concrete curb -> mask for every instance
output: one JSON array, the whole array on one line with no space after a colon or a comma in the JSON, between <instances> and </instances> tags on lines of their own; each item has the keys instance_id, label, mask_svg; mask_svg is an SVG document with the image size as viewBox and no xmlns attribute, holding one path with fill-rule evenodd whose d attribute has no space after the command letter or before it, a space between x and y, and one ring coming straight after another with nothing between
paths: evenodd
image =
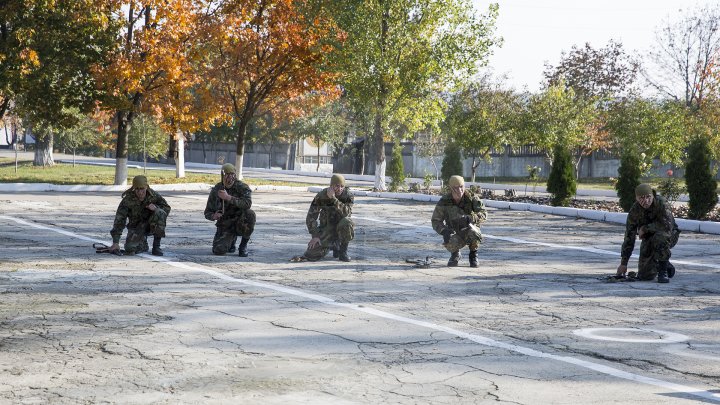
<instances>
[{"instance_id":1,"label":"concrete curb","mask_svg":"<svg viewBox=\"0 0 720 405\"><path fill-rule=\"evenodd\" d=\"M47 183L0 183L0 192L123 192L131 187L128 185L124 186L118 185L105 186L101 185L58 185ZM213 186L205 183L179 183L177 184L163 184L151 185L152 189L158 191L199 191L208 192ZM253 191L269 191L273 190L282 191L307 191L306 187L283 186L267 185L261 185L257 186L250 186Z\"/></svg>"}]
</instances>

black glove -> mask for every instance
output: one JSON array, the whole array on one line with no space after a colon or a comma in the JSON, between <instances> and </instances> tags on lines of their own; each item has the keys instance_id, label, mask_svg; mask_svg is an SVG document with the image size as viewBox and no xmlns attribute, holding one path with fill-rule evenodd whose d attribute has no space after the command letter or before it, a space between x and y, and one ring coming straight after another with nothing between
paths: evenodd
<instances>
[{"instance_id":1,"label":"black glove","mask_svg":"<svg viewBox=\"0 0 720 405\"><path fill-rule=\"evenodd\" d=\"M463 215L459 217L454 221L457 226L457 228L462 229L466 227L471 223L472 223L472 218L468 215Z\"/></svg>"},{"instance_id":2,"label":"black glove","mask_svg":"<svg viewBox=\"0 0 720 405\"><path fill-rule=\"evenodd\" d=\"M443 237L443 243L445 244L449 243L451 235L455 232L453 230L449 228L446 228L442 230L441 234Z\"/></svg>"}]
</instances>

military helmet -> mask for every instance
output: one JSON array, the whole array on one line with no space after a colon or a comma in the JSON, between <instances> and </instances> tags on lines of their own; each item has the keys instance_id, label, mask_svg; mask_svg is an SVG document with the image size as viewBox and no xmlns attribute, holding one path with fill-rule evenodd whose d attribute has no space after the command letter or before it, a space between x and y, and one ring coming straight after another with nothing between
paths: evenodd
<instances>
[{"instance_id":1,"label":"military helmet","mask_svg":"<svg viewBox=\"0 0 720 405\"><path fill-rule=\"evenodd\" d=\"M652 188L649 184L643 183L638 185L635 189L635 193L636 197L639 197L652 194Z\"/></svg>"},{"instance_id":2,"label":"military helmet","mask_svg":"<svg viewBox=\"0 0 720 405\"><path fill-rule=\"evenodd\" d=\"M340 174L333 174L331 178L330 184L331 186L336 185L346 186L345 185L345 177Z\"/></svg>"},{"instance_id":3,"label":"military helmet","mask_svg":"<svg viewBox=\"0 0 720 405\"><path fill-rule=\"evenodd\" d=\"M234 165L233 165L230 163L226 163L222 165L221 170L224 174L226 174L230 173L235 174L236 172Z\"/></svg>"},{"instance_id":4,"label":"military helmet","mask_svg":"<svg viewBox=\"0 0 720 405\"><path fill-rule=\"evenodd\" d=\"M136 189L147 188L148 186L148 182L146 176L142 175L138 175L133 178L132 183L132 188Z\"/></svg>"},{"instance_id":5,"label":"military helmet","mask_svg":"<svg viewBox=\"0 0 720 405\"><path fill-rule=\"evenodd\" d=\"M464 178L460 176L456 175L454 175L449 178L449 182L448 183L450 187L456 187L463 186L465 185Z\"/></svg>"}]
</instances>

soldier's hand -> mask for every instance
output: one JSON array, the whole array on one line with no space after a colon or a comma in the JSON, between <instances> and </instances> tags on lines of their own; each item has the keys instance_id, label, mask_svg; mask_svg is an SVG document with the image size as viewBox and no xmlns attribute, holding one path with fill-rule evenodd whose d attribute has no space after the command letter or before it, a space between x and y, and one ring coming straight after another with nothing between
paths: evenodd
<instances>
[{"instance_id":1,"label":"soldier's hand","mask_svg":"<svg viewBox=\"0 0 720 405\"><path fill-rule=\"evenodd\" d=\"M119 243L114 243L109 247L109 251L114 252L118 252L120 250Z\"/></svg>"},{"instance_id":2,"label":"soldier's hand","mask_svg":"<svg viewBox=\"0 0 720 405\"><path fill-rule=\"evenodd\" d=\"M146 208L149 209L149 210L154 212L157 208L158 207L154 204L152 203L148 205L147 204Z\"/></svg>"},{"instance_id":3,"label":"soldier's hand","mask_svg":"<svg viewBox=\"0 0 720 405\"><path fill-rule=\"evenodd\" d=\"M443 244L445 244L449 243L451 237L453 233L454 233L452 229L448 228L445 228L441 233L441 234L443 237Z\"/></svg>"},{"instance_id":4,"label":"soldier's hand","mask_svg":"<svg viewBox=\"0 0 720 405\"><path fill-rule=\"evenodd\" d=\"M638 230L638 235L641 240L645 238L647 235L647 231L645 227L646 226L641 226Z\"/></svg>"},{"instance_id":5,"label":"soldier's hand","mask_svg":"<svg viewBox=\"0 0 720 405\"><path fill-rule=\"evenodd\" d=\"M232 198L227 192L226 190L222 189L218 191L218 197L223 200L226 201L231 200Z\"/></svg>"},{"instance_id":6,"label":"soldier's hand","mask_svg":"<svg viewBox=\"0 0 720 405\"><path fill-rule=\"evenodd\" d=\"M308 249L313 249L319 246L320 246L321 241L319 237L314 237L309 241L308 245Z\"/></svg>"},{"instance_id":7,"label":"soldier's hand","mask_svg":"<svg viewBox=\"0 0 720 405\"><path fill-rule=\"evenodd\" d=\"M329 199L335 198L335 192L333 188L332 187L328 187L327 189L327 193L326 194Z\"/></svg>"},{"instance_id":8,"label":"soldier's hand","mask_svg":"<svg viewBox=\"0 0 720 405\"><path fill-rule=\"evenodd\" d=\"M623 276L626 274L627 270L627 266L622 264L618 266L616 275L619 276Z\"/></svg>"},{"instance_id":9,"label":"soldier's hand","mask_svg":"<svg viewBox=\"0 0 720 405\"><path fill-rule=\"evenodd\" d=\"M216 212L212 214L211 219L213 220L217 220L221 218L223 214L220 212Z\"/></svg>"}]
</instances>

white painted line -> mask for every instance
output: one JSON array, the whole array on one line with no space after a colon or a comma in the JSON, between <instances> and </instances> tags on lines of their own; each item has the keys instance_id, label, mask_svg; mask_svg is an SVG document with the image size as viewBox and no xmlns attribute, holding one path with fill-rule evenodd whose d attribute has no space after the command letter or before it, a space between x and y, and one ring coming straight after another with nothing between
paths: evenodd
<instances>
[{"instance_id":1,"label":"white painted line","mask_svg":"<svg viewBox=\"0 0 720 405\"><path fill-rule=\"evenodd\" d=\"M336 302L331 298L272 283L236 278L198 264L178 262L162 257L156 257L144 253L137 256L185 270L203 273L221 280L274 291L319 302L323 304L344 308L392 320L446 333L475 342L484 346L502 349L532 357L548 359L574 365L614 377L641 383L698 397L720 403L720 394L684 385L669 382L628 372L612 367L573 357L553 354L513 344L502 342L486 337L461 331L453 328L418 319L409 318L358 304ZM18 223L41 229L48 230L85 240L93 240L84 236L52 227L43 226L7 216L0 216L0 219L12 220Z\"/></svg>"},{"instance_id":2,"label":"white painted line","mask_svg":"<svg viewBox=\"0 0 720 405\"><path fill-rule=\"evenodd\" d=\"M591 339L608 341L632 343L658 343L665 344L685 342L691 338L687 336L677 333L652 329L638 328L586 328L573 331L575 335ZM652 339L642 338L635 338L629 337L623 338L619 337L603 336L602 332L619 332L633 332L635 333L639 331L645 332L649 332L660 335L660 337Z\"/></svg>"}]
</instances>

